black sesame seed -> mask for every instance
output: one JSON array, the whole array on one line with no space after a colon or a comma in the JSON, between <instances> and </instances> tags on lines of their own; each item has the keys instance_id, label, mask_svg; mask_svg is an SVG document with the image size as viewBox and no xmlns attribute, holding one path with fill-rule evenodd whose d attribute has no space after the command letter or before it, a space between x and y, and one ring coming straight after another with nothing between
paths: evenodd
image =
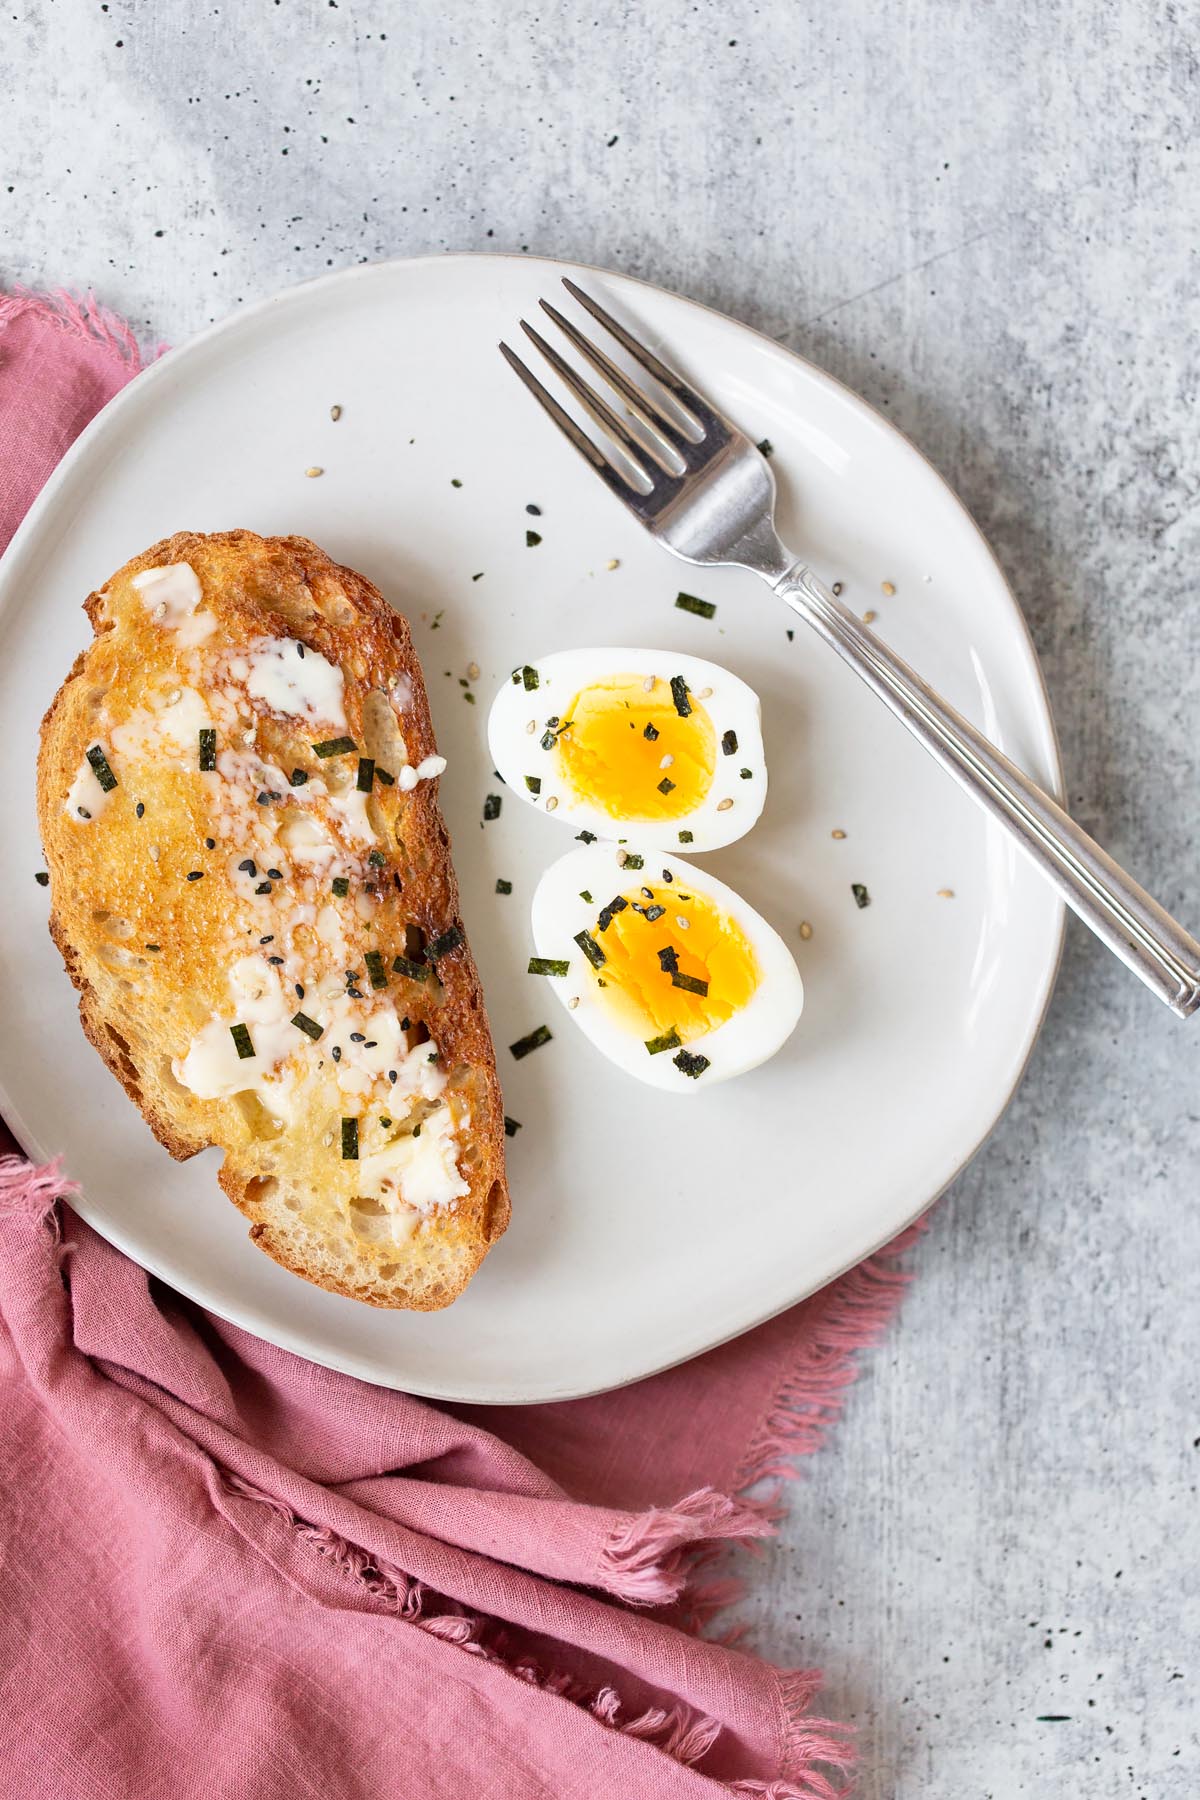
<instances>
[{"instance_id":1,"label":"black sesame seed","mask_svg":"<svg viewBox=\"0 0 1200 1800\"><path fill-rule=\"evenodd\" d=\"M136 805L135 810L136 817L140 819L144 816L145 810L144 803L139 801Z\"/></svg>"},{"instance_id":2,"label":"black sesame seed","mask_svg":"<svg viewBox=\"0 0 1200 1800\"><path fill-rule=\"evenodd\" d=\"M211 837L205 837L205 847L210 850L214 849L216 846L216 841Z\"/></svg>"},{"instance_id":3,"label":"black sesame seed","mask_svg":"<svg viewBox=\"0 0 1200 1800\"><path fill-rule=\"evenodd\" d=\"M275 868L269 868L267 871L268 878L275 880L283 880L282 872Z\"/></svg>"},{"instance_id":4,"label":"black sesame seed","mask_svg":"<svg viewBox=\"0 0 1200 1800\"><path fill-rule=\"evenodd\" d=\"M38 870L35 874L35 879L40 886L48 886L49 882L49 876L47 872Z\"/></svg>"},{"instance_id":5,"label":"black sesame seed","mask_svg":"<svg viewBox=\"0 0 1200 1800\"><path fill-rule=\"evenodd\" d=\"M331 1053L332 1059L336 1062L340 1062L342 1053L340 1047L335 1044L332 1048Z\"/></svg>"},{"instance_id":6,"label":"black sesame seed","mask_svg":"<svg viewBox=\"0 0 1200 1800\"><path fill-rule=\"evenodd\" d=\"M257 868L255 862L251 859L247 859L238 864L239 871L247 873L252 878L257 875Z\"/></svg>"},{"instance_id":7,"label":"black sesame seed","mask_svg":"<svg viewBox=\"0 0 1200 1800\"><path fill-rule=\"evenodd\" d=\"M268 881L263 881L256 886L254 892L259 895L268 895L273 891L272 884Z\"/></svg>"},{"instance_id":8,"label":"black sesame seed","mask_svg":"<svg viewBox=\"0 0 1200 1800\"><path fill-rule=\"evenodd\" d=\"M203 878L204 871L189 871L186 878L190 881L197 881Z\"/></svg>"},{"instance_id":9,"label":"black sesame seed","mask_svg":"<svg viewBox=\"0 0 1200 1800\"><path fill-rule=\"evenodd\" d=\"M273 955L268 958L268 962L274 965L283 965L284 960L281 956Z\"/></svg>"},{"instance_id":10,"label":"black sesame seed","mask_svg":"<svg viewBox=\"0 0 1200 1800\"><path fill-rule=\"evenodd\" d=\"M351 1032L350 1037L351 1041L357 1043L365 1043L365 1034L361 1032Z\"/></svg>"},{"instance_id":11,"label":"black sesame seed","mask_svg":"<svg viewBox=\"0 0 1200 1800\"><path fill-rule=\"evenodd\" d=\"M274 934L268 934L259 938L260 945L265 945L273 941L274 941Z\"/></svg>"}]
</instances>

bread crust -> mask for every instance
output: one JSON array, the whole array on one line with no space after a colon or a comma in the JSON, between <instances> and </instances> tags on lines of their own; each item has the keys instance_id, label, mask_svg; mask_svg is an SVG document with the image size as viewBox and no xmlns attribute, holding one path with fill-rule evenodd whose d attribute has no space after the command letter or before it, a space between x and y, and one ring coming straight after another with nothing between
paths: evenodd
<instances>
[{"instance_id":1,"label":"bread crust","mask_svg":"<svg viewBox=\"0 0 1200 1800\"><path fill-rule=\"evenodd\" d=\"M320 1286L377 1305L430 1310L459 1295L509 1220L502 1103L479 977L464 935L435 960L423 982L388 972L388 991L377 995L361 971L364 953L375 948L383 965L462 931L459 896L433 776L402 784L436 750L425 685L407 624L371 583L305 539L178 532L134 558L84 603L95 637L73 666L42 721L37 806L51 885L50 931L77 990L83 1031L172 1157L182 1160L213 1144L225 1149L219 1184L251 1223L250 1238L278 1263ZM230 968L261 964L290 1007L292 987L328 995L341 952L361 982L327 1004L387 1023L387 1008L413 1021L400 1040L410 1060L400 1071L356 1073L364 1091L347 1096L349 1062L281 1025L279 1074L255 1064L253 1091L200 1096L180 1078L181 1065L206 1022L229 1015ZM346 728L357 754L313 759L317 724L250 692L235 671L296 644L341 671ZM386 1169L374 1198L354 1188L393 1145L410 1064L430 1062L408 1123L442 1113L461 1194L414 1209ZM183 563L194 571L203 594L195 613L215 615L200 643L157 616L134 578ZM101 742L118 782L94 817L79 819L65 804L89 746ZM219 719L220 773L198 774L196 736L164 737L188 709ZM256 893L237 871L242 830L285 878ZM278 833L303 813L325 839L316 866L285 849ZM364 1158L362 1169L324 1141L337 1124L325 1100L356 1117ZM360 804L348 773L366 752L383 771ZM293 770L303 783L252 792L256 783ZM332 899L327 868L348 869L346 896ZM282 1117L293 1090L300 1094L299 1116ZM270 943L279 966L272 974L262 947ZM417 1055L425 1032L437 1058Z\"/></svg>"}]
</instances>

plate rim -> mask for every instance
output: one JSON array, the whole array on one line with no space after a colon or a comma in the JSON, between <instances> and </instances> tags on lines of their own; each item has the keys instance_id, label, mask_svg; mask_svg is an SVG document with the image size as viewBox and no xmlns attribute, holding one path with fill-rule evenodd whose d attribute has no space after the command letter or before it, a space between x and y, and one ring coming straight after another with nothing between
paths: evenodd
<instances>
[{"instance_id":1,"label":"plate rim","mask_svg":"<svg viewBox=\"0 0 1200 1800\"><path fill-rule=\"evenodd\" d=\"M0 559L0 624L6 616L32 543L95 440L117 428L126 409L174 371L184 356L303 295L370 282L396 273L453 261L468 264L515 264L589 276L657 294L736 329L799 365L808 378L840 395L871 428L892 439L930 474L964 518L997 577L1033 689L1055 797L1062 798L1064 783L1061 749L1046 682L1029 627L991 544L974 515L931 459L894 423L847 384L760 329L663 284L617 270L569 259L504 252L461 250L386 258L328 272L282 288L218 319L148 363L107 402L72 443L34 499ZM464 1396L434 1382L388 1381L376 1363L325 1349L317 1355L307 1337L252 1309L224 1303L204 1290L204 1281L181 1281L177 1271L168 1272L128 1241L119 1220L98 1216L68 1181L62 1195L97 1233L166 1286L229 1323L313 1363L383 1386L446 1402L476 1405L550 1404L621 1389L723 1346L804 1301L873 1256L924 1217L972 1162L1003 1120L1024 1078L1045 1022L1062 962L1066 922L1065 903L1055 893L1053 932L1044 963L1032 987L1028 1032L1013 1061L1007 1088L986 1130L932 1192L865 1249L827 1270L784 1305L774 1305L708 1342L586 1387L571 1384L532 1396L520 1387ZM40 1156L35 1134L26 1124L0 1070L0 1112L26 1156Z\"/></svg>"}]
</instances>

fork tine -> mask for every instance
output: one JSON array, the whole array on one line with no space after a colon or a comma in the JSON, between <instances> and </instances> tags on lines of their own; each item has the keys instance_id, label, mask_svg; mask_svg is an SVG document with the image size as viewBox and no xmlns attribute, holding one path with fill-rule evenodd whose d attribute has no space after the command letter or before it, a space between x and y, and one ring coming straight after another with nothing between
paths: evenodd
<instances>
[{"instance_id":1,"label":"fork tine","mask_svg":"<svg viewBox=\"0 0 1200 1800\"><path fill-rule=\"evenodd\" d=\"M652 474L642 465L647 461L653 461L665 476L678 473L665 459L661 448L638 439L605 401L541 335L533 326L522 320L522 329L601 428L624 453L646 481L653 484Z\"/></svg>"},{"instance_id":2,"label":"fork tine","mask_svg":"<svg viewBox=\"0 0 1200 1800\"><path fill-rule=\"evenodd\" d=\"M639 389L619 367L550 302L544 299L538 303L578 351L621 397L629 408L648 430L661 436L674 449L685 455L690 443L676 423L650 395Z\"/></svg>"},{"instance_id":3,"label":"fork tine","mask_svg":"<svg viewBox=\"0 0 1200 1800\"><path fill-rule=\"evenodd\" d=\"M662 361L570 278L563 276L562 281L567 290L622 346L635 361L644 369L693 416L698 427L702 428L710 421L727 423L717 409Z\"/></svg>"},{"instance_id":4,"label":"fork tine","mask_svg":"<svg viewBox=\"0 0 1200 1800\"><path fill-rule=\"evenodd\" d=\"M576 449L617 495L628 503L638 498L637 492L620 471L565 411L515 352L502 340L498 346L506 361L549 416Z\"/></svg>"}]
</instances>

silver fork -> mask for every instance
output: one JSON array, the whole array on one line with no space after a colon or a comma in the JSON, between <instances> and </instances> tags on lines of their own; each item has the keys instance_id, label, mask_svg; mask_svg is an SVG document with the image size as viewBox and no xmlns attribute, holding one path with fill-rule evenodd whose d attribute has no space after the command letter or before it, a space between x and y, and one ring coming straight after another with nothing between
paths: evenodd
<instances>
[{"instance_id":1,"label":"silver fork","mask_svg":"<svg viewBox=\"0 0 1200 1800\"><path fill-rule=\"evenodd\" d=\"M741 431L570 279L563 278L567 291L610 335L658 390L637 383L569 319L543 298L541 308L622 404L620 413L532 326L522 319L523 331L610 442L607 452L585 432L506 343L500 351L550 417L610 489L665 548L690 563L742 566L758 575L848 663L934 757L1016 841L1088 927L1182 1018L1200 1007L1200 945L1106 854L1055 802L850 612L807 566L782 545L774 525L775 480L768 461Z\"/></svg>"}]
</instances>

